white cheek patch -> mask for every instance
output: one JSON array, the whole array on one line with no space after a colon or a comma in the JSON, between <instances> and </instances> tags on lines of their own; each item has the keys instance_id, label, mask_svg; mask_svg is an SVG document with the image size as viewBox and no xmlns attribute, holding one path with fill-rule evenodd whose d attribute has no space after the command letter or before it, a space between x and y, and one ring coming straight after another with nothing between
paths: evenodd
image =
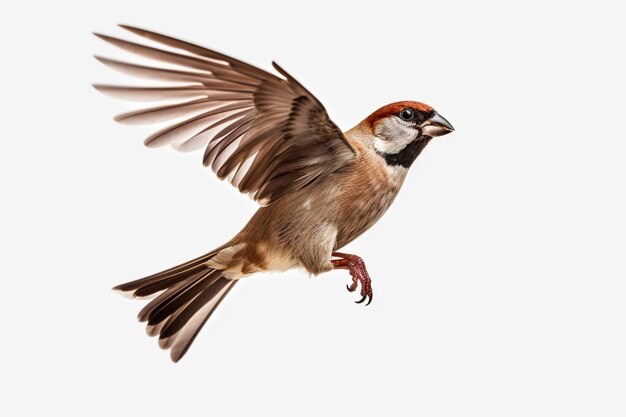
<instances>
[{"instance_id":1,"label":"white cheek patch","mask_svg":"<svg viewBox=\"0 0 626 417\"><path fill-rule=\"evenodd\" d=\"M374 147L376 151L388 154L396 154L402 151L407 145L416 140L419 133L417 130L401 122L394 117L383 119L377 126L376 125L375 132L376 139L374 141Z\"/></svg>"}]
</instances>

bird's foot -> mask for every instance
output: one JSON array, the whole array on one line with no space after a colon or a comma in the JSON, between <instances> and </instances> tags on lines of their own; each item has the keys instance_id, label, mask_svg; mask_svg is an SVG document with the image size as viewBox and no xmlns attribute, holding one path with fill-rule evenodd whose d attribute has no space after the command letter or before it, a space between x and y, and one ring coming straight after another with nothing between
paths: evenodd
<instances>
[{"instance_id":1,"label":"bird's foot","mask_svg":"<svg viewBox=\"0 0 626 417\"><path fill-rule=\"evenodd\" d=\"M362 258L356 255L333 252L331 256L339 258L331 260L332 264L335 269L348 269L352 278L352 284L347 286L348 291L353 292L357 289L359 282L361 285L361 300L355 302L358 303L362 303L369 298L367 305L371 303L373 297L373 293L371 283L371 279L368 273Z\"/></svg>"}]
</instances>

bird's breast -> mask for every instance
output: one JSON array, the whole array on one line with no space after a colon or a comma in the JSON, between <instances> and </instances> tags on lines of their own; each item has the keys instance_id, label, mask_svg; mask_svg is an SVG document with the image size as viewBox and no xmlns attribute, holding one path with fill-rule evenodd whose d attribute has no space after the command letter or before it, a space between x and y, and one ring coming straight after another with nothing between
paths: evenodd
<instances>
[{"instance_id":1,"label":"bird's breast","mask_svg":"<svg viewBox=\"0 0 626 417\"><path fill-rule=\"evenodd\" d=\"M362 161L357 168L346 182L339 197L341 210L341 214L337 224L338 228L337 247L341 247L355 239L376 223L388 209L397 195L406 175L407 169L400 166L388 167L380 157L380 161L376 159Z\"/></svg>"}]
</instances>

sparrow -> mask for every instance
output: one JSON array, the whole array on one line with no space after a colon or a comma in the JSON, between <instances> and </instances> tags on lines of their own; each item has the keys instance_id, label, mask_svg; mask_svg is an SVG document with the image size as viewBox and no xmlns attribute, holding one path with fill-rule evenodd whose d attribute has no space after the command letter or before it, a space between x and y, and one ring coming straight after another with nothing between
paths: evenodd
<instances>
[{"instance_id":1,"label":"sparrow","mask_svg":"<svg viewBox=\"0 0 626 417\"><path fill-rule=\"evenodd\" d=\"M191 43L139 28L121 25L123 29L160 45L155 47L95 33L99 38L130 53L170 65L144 66L96 56L106 66L131 76L167 82L159 86L121 86L93 84L97 90L112 97L136 101L167 101L160 105L119 115L114 119L129 126L176 120L147 138L144 144L151 148L169 145L178 151L187 152L204 149L203 164L259 203L260 207L239 233L223 245L201 256L161 272L117 286L113 289L134 298L153 298L138 314L139 321L147 323L147 334L158 337L160 348L170 349L170 357L175 363L182 358L205 323L223 299L241 279L257 272L280 271L301 268L314 276L335 269L347 270L352 278L347 287L352 293L360 287L360 303L373 301L372 283L364 262L359 256L337 251L358 237L378 221L394 200L412 164L432 139L452 132L453 126L431 107L417 101L399 101L378 109L353 128L343 133L330 119L324 107L307 89L276 63L272 63L278 76L229 56Z\"/></svg>"}]
</instances>

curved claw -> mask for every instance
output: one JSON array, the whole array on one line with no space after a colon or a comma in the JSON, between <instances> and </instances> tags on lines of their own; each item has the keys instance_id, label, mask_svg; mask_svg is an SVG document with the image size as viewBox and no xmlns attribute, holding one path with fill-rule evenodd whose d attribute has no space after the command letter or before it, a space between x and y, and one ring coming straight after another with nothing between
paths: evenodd
<instances>
[{"instance_id":1,"label":"curved claw","mask_svg":"<svg viewBox=\"0 0 626 417\"><path fill-rule=\"evenodd\" d=\"M367 306L372 302L373 297L373 293L372 293L370 294L369 295L369 301L364 305Z\"/></svg>"},{"instance_id":2,"label":"curved claw","mask_svg":"<svg viewBox=\"0 0 626 417\"><path fill-rule=\"evenodd\" d=\"M368 301L365 305L369 305L372 301L373 297L372 295L371 280L362 259L355 255L346 254L337 252L333 252L331 256L341 258L332 260L333 267L337 269L348 269L353 283L345 285L349 292L355 292L360 284L361 288L360 293L362 297L359 301L355 301L355 303L360 304Z\"/></svg>"}]
</instances>

